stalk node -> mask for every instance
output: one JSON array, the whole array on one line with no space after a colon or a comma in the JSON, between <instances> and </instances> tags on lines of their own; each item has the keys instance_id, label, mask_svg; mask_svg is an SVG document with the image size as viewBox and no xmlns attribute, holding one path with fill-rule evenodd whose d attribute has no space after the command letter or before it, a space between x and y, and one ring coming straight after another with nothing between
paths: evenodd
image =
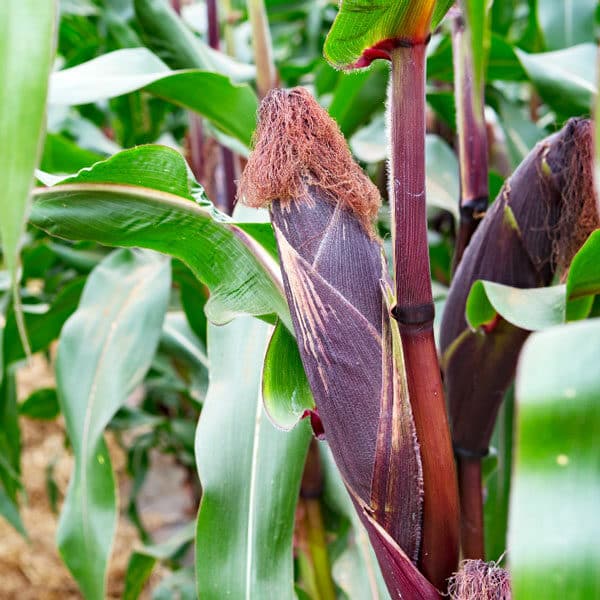
<instances>
[{"instance_id":1,"label":"stalk node","mask_svg":"<svg viewBox=\"0 0 600 600\"><path fill-rule=\"evenodd\" d=\"M391 311L392 316L402 325L413 326L418 325L422 326L430 324L433 322L435 315L435 311L433 303L427 303L410 306L403 306L395 305Z\"/></svg>"},{"instance_id":2,"label":"stalk node","mask_svg":"<svg viewBox=\"0 0 600 600\"><path fill-rule=\"evenodd\" d=\"M486 457L489 453L489 448L484 449L480 450L469 450L453 444L453 449L456 456L461 458L473 460L478 460Z\"/></svg>"}]
</instances>

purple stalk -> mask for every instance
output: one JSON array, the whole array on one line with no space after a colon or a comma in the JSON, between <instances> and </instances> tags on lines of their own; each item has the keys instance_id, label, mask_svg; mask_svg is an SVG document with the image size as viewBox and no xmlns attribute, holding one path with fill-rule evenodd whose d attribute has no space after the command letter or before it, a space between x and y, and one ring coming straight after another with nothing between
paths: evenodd
<instances>
[{"instance_id":1,"label":"purple stalk","mask_svg":"<svg viewBox=\"0 0 600 600\"><path fill-rule=\"evenodd\" d=\"M447 579L456 568L458 560L459 516L456 474L439 366L433 334L434 310L432 296L427 235L425 184L425 71L426 43L418 43L407 47L401 46L392 51L392 79L390 100L391 122L391 190L394 243L394 256L396 303L392 313L399 323L409 392L421 454L424 481L423 538L419 566L427 578L440 590L445 589Z\"/></svg>"}]
</instances>

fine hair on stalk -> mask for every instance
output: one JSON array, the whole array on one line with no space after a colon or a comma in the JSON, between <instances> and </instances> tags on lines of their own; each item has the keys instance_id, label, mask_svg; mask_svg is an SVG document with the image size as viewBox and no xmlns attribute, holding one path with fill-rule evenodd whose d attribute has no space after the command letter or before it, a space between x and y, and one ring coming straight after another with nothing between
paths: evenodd
<instances>
[{"instance_id":1,"label":"fine hair on stalk","mask_svg":"<svg viewBox=\"0 0 600 600\"><path fill-rule=\"evenodd\" d=\"M374 234L372 223L377 214L380 204L380 196L376 187L353 160L345 140L338 127L306 89L299 87L289 90L277 89L270 92L263 101L260 108L258 125L254 135L254 151L250 157L240 182L239 194L247 205L260 208L278 199L284 206L294 199L312 202L309 187L318 187L333 203L341 202L357 216L370 235Z\"/></svg>"}]
</instances>

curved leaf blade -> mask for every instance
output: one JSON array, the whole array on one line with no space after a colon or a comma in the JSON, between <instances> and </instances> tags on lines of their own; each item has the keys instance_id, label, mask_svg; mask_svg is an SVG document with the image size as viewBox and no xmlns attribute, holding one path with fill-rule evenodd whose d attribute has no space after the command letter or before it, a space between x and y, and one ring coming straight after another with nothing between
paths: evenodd
<instances>
[{"instance_id":1,"label":"curved leaf blade","mask_svg":"<svg viewBox=\"0 0 600 600\"><path fill-rule=\"evenodd\" d=\"M199 597L205 600L220 600L225 597L244 599L265 598L294 599L292 543L295 510L310 434L308 423L304 421L291 432L278 431L266 417L260 396L261 366L270 328L259 321L247 318L239 318L223 327L208 326L209 359L211 364L210 385L198 426L196 440L196 457L203 493L198 519L196 542L196 572Z\"/></svg>"},{"instance_id":2,"label":"curved leaf blade","mask_svg":"<svg viewBox=\"0 0 600 600\"><path fill-rule=\"evenodd\" d=\"M211 71L189 70L172 71L156 56L145 48L133 48L114 51L71 68L56 72L52 75L49 94L49 103L57 105L79 105L115 97L141 89L180 106L199 113L211 121L224 132L249 146L255 126L255 117L258 107L258 101L251 87L246 84L235 84L228 77Z\"/></svg>"},{"instance_id":3,"label":"curved leaf blade","mask_svg":"<svg viewBox=\"0 0 600 600\"><path fill-rule=\"evenodd\" d=\"M59 343L56 367L57 387L61 409L75 457L75 467L59 520L57 540L61 555L88 600L103 600L105 593L105 574L117 518L115 481L103 432L109 421L143 377L149 366L158 342L167 305L170 287L170 265L167 259L148 252L121 250L111 254L94 269L88 280L78 309L65 325Z\"/></svg>"},{"instance_id":4,"label":"curved leaf blade","mask_svg":"<svg viewBox=\"0 0 600 600\"><path fill-rule=\"evenodd\" d=\"M200 203L194 201L183 156L172 149L160 146L142 146L118 154L67 180L63 185L36 189L30 220L35 225L53 235L73 240L92 240L110 246L145 247L176 257L186 263L197 277L211 289L211 297L206 307L207 315L215 322L224 323L239 314L265 315L277 314L291 330L289 311L284 297L279 269L272 257L248 234L227 216L218 212L202 194ZM193 193L198 195L199 187Z\"/></svg>"}]
</instances>

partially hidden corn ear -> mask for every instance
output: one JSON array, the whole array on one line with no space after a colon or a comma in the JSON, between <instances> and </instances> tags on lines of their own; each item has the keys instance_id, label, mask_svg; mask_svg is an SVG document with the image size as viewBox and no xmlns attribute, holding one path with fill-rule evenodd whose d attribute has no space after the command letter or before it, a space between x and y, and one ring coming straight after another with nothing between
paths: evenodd
<instances>
[{"instance_id":1,"label":"partially hidden corn ear","mask_svg":"<svg viewBox=\"0 0 600 600\"><path fill-rule=\"evenodd\" d=\"M470 331L465 319L466 300L472 285L478 278L522 288L546 286L567 269L574 255L594 229L600 225L596 207L592 179L592 125L588 119L571 119L562 130L539 143L507 181L470 242L454 277L446 304L441 329L442 361L455 449L459 455L475 458L486 454L500 403L513 375L520 350L529 332L518 328L499 318L475 333Z\"/></svg>"},{"instance_id":2,"label":"partially hidden corn ear","mask_svg":"<svg viewBox=\"0 0 600 600\"><path fill-rule=\"evenodd\" d=\"M300 353L330 448L359 514L368 529L386 581L395 597L438 598L438 593L413 564L419 556L423 497L420 455L402 365L401 349L396 323L390 319L385 289L389 290L388 270L372 222L379 205L379 193L352 159L341 132L305 89L273 90L263 101L254 149L240 183L242 199L254 206L269 204L280 257L284 284Z\"/></svg>"}]
</instances>

